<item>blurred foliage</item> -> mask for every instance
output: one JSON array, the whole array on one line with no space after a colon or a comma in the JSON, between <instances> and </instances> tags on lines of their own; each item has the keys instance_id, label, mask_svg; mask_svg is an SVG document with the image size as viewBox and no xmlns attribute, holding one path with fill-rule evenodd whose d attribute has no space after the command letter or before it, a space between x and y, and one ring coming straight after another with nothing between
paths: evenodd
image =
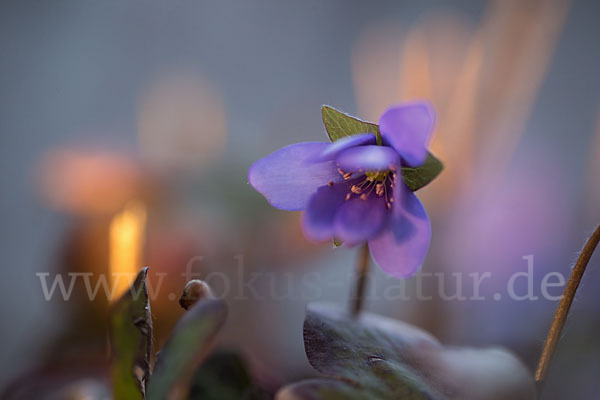
<instances>
[{"instance_id":1,"label":"blurred foliage","mask_svg":"<svg viewBox=\"0 0 600 400\"><path fill-rule=\"evenodd\" d=\"M143 399L156 400L184 398L220 399L262 399L260 389L254 385L253 380L244 360L235 352L219 352L212 354L198 369L197 367L209 353L210 348L226 319L228 313L226 304L221 300L210 297L200 298L196 303L191 305L175 327L158 355L155 369L151 374L152 328L150 308L146 285L147 268L143 268L131 287L111 309L111 327L113 394L115 399Z\"/></svg>"},{"instance_id":2,"label":"blurred foliage","mask_svg":"<svg viewBox=\"0 0 600 400\"><path fill-rule=\"evenodd\" d=\"M212 343L227 317L227 308L223 300L203 299L190 308L177 324L157 358L156 367L148 385L148 392L147 396L148 400L169 398L174 393L187 393L189 381L195 368L207 354Z\"/></svg>"},{"instance_id":3,"label":"blurred foliage","mask_svg":"<svg viewBox=\"0 0 600 400\"><path fill-rule=\"evenodd\" d=\"M189 400L257 400L267 398L254 383L252 376L244 360L240 354L234 351L219 351L210 355L195 372L191 382Z\"/></svg>"}]
</instances>

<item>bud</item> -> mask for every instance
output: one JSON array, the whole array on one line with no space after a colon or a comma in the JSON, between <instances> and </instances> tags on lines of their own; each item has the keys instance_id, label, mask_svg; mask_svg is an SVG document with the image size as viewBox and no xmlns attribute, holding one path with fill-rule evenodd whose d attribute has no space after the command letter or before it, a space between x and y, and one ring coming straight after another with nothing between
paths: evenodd
<instances>
[{"instance_id":1,"label":"bud","mask_svg":"<svg viewBox=\"0 0 600 400\"><path fill-rule=\"evenodd\" d=\"M182 293L179 303L181 307L187 310L192 306L198 301L204 299L210 298L214 298L212 291L207 283L203 281L199 280L190 280L185 286Z\"/></svg>"}]
</instances>

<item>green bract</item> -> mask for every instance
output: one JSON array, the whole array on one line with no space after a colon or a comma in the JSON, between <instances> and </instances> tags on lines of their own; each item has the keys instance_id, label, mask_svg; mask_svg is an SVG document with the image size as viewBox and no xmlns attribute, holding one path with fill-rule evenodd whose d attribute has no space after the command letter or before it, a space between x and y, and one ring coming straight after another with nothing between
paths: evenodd
<instances>
[{"instance_id":1,"label":"green bract","mask_svg":"<svg viewBox=\"0 0 600 400\"><path fill-rule=\"evenodd\" d=\"M382 143L381 135L377 124L369 123L348 115L330 106L322 106L322 113L323 122L330 140L333 142L344 137L351 136L356 134L369 132L375 134L378 144ZM404 167L401 168L401 175L404 182L411 191L416 191L427 185L437 177L443 169L443 163L437 158L429 152L426 161L420 166L416 168Z\"/></svg>"}]
</instances>

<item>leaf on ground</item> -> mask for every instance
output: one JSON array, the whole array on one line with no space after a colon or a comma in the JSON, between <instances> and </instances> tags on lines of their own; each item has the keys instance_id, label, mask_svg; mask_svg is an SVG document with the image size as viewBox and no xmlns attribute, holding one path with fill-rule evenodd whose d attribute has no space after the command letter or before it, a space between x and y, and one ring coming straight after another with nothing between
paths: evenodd
<instances>
[{"instance_id":1,"label":"leaf on ground","mask_svg":"<svg viewBox=\"0 0 600 400\"><path fill-rule=\"evenodd\" d=\"M159 354L153 374L148 384L147 400L161 400L185 396L188 390L193 371L207 354L216 336L226 319L227 315L227 308L225 303L218 299L204 299L193 305L183 316L176 325Z\"/></svg>"},{"instance_id":2,"label":"leaf on ground","mask_svg":"<svg viewBox=\"0 0 600 400\"><path fill-rule=\"evenodd\" d=\"M327 378L305 381L286 387L278 393L277 400L307 400L320 398L324 400L349 399L463 400L535 400L535 387L533 379L526 367L515 356L499 348L481 349L444 347L430 334L411 325L372 314L363 314L357 319L353 319L332 305L314 304L309 306L304 325L304 337L306 354L311 365Z\"/></svg>"},{"instance_id":3,"label":"leaf on ground","mask_svg":"<svg viewBox=\"0 0 600 400\"><path fill-rule=\"evenodd\" d=\"M111 307L110 316L110 341L111 345L113 394L115 399L144 399L145 387L150 374L152 354L152 323L151 312L145 280L147 275L148 267L140 271L130 289Z\"/></svg>"},{"instance_id":4,"label":"leaf on ground","mask_svg":"<svg viewBox=\"0 0 600 400\"><path fill-rule=\"evenodd\" d=\"M277 393L276 400L378 400L380 399L359 386L349 384L340 380L328 379L317 379L304 380L298 383L289 385L285 387Z\"/></svg>"}]
</instances>

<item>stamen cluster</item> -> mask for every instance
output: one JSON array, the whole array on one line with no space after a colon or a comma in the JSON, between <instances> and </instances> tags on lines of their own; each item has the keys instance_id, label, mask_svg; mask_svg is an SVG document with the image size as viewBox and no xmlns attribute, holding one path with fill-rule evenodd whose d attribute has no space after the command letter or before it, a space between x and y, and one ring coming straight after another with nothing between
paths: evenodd
<instances>
[{"instance_id":1,"label":"stamen cluster","mask_svg":"<svg viewBox=\"0 0 600 400\"><path fill-rule=\"evenodd\" d=\"M393 202L394 202L393 191L396 174L395 168L391 167L389 170L381 171L368 171L360 175L357 179L364 178L357 183L350 186L350 192L346 194L345 201L350 200L354 194L362 200L366 200L372 193L379 197L383 197L385 202L386 208L390 209ZM346 172L339 168L338 169L338 173L347 181L351 179L354 173L350 172ZM333 182L329 182L329 186L333 186Z\"/></svg>"}]
</instances>

